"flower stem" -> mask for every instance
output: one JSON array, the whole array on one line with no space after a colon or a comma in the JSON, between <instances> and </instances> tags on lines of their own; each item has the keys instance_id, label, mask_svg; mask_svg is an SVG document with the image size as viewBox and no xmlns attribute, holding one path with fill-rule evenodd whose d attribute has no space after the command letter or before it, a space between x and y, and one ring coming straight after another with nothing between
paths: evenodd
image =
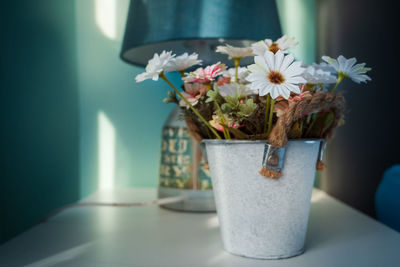
<instances>
[{"instance_id":1,"label":"flower stem","mask_svg":"<svg viewBox=\"0 0 400 267\"><path fill-rule=\"evenodd\" d=\"M240 58L234 58L235 70L235 81L237 84L238 80L238 71Z\"/></svg>"},{"instance_id":2,"label":"flower stem","mask_svg":"<svg viewBox=\"0 0 400 267\"><path fill-rule=\"evenodd\" d=\"M221 121L223 125L227 125L226 121L225 120L224 115L218 103L216 102L218 101L214 101L215 104L217 108L220 118ZM223 132L225 139L231 139L229 132L229 130L228 130L224 127L222 127L223 131Z\"/></svg>"},{"instance_id":3,"label":"flower stem","mask_svg":"<svg viewBox=\"0 0 400 267\"><path fill-rule=\"evenodd\" d=\"M270 107L269 116L268 129L267 136L269 137L272 127L273 111L275 100L273 99L271 99L271 103Z\"/></svg>"},{"instance_id":4,"label":"flower stem","mask_svg":"<svg viewBox=\"0 0 400 267\"><path fill-rule=\"evenodd\" d=\"M265 114L264 129L264 133L267 133L268 116L269 107L271 98L269 94L268 93L267 97L265 109Z\"/></svg>"},{"instance_id":5,"label":"flower stem","mask_svg":"<svg viewBox=\"0 0 400 267\"><path fill-rule=\"evenodd\" d=\"M185 75L184 76L184 71L183 70L178 72L180 73L180 74L183 79Z\"/></svg>"},{"instance_id":6,"label":"flower stem","mask_svg":"<svg viewBox=\"0 0 400 267\"><path fill-rule=\"evenodd\" d=\"M345 76L340 72L338 75L338 79L337 82L331 92L331 93L335 93L336 89L341 82Z\"/></svg>"},{"instance_id":7,"label":"flower stem","mask_svg":"<svg viewBox=\"0 0 400 267\"><path fill-rule=\"evenodd\" d=\"M198 117L212 132L218 139L222 139L221 138L214 128L210 125L207 121L191 104L179 91L166 77L162 72L159 76L162 79L166 82L176 93L192 110Z\"/></svg>"}]
</instances>

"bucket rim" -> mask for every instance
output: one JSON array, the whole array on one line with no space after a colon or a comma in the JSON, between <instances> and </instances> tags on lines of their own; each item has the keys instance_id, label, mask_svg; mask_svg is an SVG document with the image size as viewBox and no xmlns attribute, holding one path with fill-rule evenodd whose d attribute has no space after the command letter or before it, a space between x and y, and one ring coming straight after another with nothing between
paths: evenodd
<instances>
[{"instance_id":1,"label":"bucket rim","mask_svg":"<svg viewBox=\"0 0 400 267\"><path fill-rule=\"evenodd\" d=\"M207 144L229 144L233 145L238 144L264 144L268 142L268 140L267 139L261 140L235 140L229 139L231 140L221 139L204 139L203 138L202 143ZM300 139L290 139L286 142L288 143L292 143L299 142L313 144L321 141L325 139L321 138L302 138Z\"/></svg>"}]
</instances>

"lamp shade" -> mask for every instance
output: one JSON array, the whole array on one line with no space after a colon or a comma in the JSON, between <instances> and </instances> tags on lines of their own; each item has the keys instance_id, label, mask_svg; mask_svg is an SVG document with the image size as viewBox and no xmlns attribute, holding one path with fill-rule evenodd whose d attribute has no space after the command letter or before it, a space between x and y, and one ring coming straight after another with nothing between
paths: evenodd
<instances>
[{"instance_id":1,"label":"lamp shade","mask_svg":"<svg viewBox=\"0 0 400 267\"><path fill-rule=\"evenodd\" d=\"M281 29L275 0L165 0L131 0L122 48L121 57L126 62L141 66L146 65L149 59L153 57L153 53L159 53L164 50L171 50L176 54L196 52L206 65L220 61L232 65L231 61L226 56L215 52L216 45L227 44L240 47L249 46L252 42L268 38L275 39L281 36ZM244 58L241 63L246 64L251 63L251 59Z\"/></svg>"}]
</instances>

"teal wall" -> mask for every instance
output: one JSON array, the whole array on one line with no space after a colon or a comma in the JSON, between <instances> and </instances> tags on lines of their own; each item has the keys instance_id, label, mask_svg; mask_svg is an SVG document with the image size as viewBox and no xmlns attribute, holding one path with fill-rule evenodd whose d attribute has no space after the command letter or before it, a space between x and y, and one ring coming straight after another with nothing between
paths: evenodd
<instances>
[{"instance_id":1,"label":"teal wall","mask_svg":"<svg viewBox=\"0 0 400 267\"><path fill-rule=\"evenodd\" d=\"M291 50L296 56L300 60L307 64L315 63L316 47L316 19L315 0L276 0L283 33L287 33L290 37L294 36L299 43L299 45Z\"/></svg>"},{"instance_id":2,"label":"teal wall","mask_svg":"<svg viewBox=\"0 0 400 267\"><path fill-rule=\"evenodd\" d=\"M73 1L39 0L41 1L9 1L1 3L0 14L0 105L1 127L0 136L0 243L25 230L36 223L51 210L70 202L76 201L79 197L79 112L76 67L76 37L74 15L75 17L75 6Z\"/></svg>"}]
</instances>

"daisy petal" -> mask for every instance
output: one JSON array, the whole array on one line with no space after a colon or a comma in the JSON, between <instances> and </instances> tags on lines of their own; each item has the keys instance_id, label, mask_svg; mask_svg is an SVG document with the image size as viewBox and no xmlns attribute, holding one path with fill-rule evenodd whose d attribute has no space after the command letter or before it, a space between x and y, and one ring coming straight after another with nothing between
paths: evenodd
<instances>
[{"instance_id":1,"label":"daisy petal","mask_svg":"<svg viewBox=\"0 0 400 267\"><path fill-rule=\"evenodd\" d=\"M278 87L276 86L272 86L272 88L270 94L272 99L275 99L280 96Z\"/></svg>"},{"instance_id":2,"label":"daisy petal","mask_svg":"<svg viewBox=\"0 0 400 267\"><path fill-rule=\"evenodd\" d=\"M297 94L300 94L301 92L300 88L298 88L300 87L289 83L284 84L287 86L289 90Z\"/></svg>"},{"instance_id":3,"label":"daisy petal","mask_svg":"<svg viewBox=\"0 0 400 267\"><path fill-rule=\"evenodd\" d=\"M301 75L304 71L306 69L301 67L302 63L303 62L297 61L295 62L293 62L284 72L285 76L288 77L296 76Z\"/></svg>"},{"instance_id":4,"label":"daisy petal","mask_svg":"<svg viewBox=\"0 0 400 267\"><path fill-rule=\"evenodd\" d=\"M270 68L267 63L264 57L260 56L255 56L254 59L255 65L257 65L262 69L264 69L269 70Z\"/></svg>"},{"instance_id":5,"label":"daisy petal","mask_svg":"<svg viewBox=\"0 0 400 267\"><path fill-rule=\"evenodd\" d=\"M301 83L303 84L307 83L307 80L300 76L291 76L293 77L289 77L286 81L289 83L293 83L297 84Z\"/></svg>"},{"instance_id":6,"label":"daisy petal","mask_svg":"<svg viewBox=\"0 0 400 267\"><path fill-rule=\"evenodd\" d=\"M285 86L281 86L280 88L279 86L280 95L286 99L288 99L290 96L290 90L288 90Z\"/></svg>"},{"instance_id":7,"label":"daisy petal","mask_svg":"<svg viewBox=\"0 0 400 267\"><path fill-rule=\"evenodd\" d=\"M292 54L288 54L284 59L279 70L282 72L284 72L287 68L293 61L294 59L294 55Z\"/></svg>"},{"instance_id":8,"label":"daisy petal","mask_svg":"<svg viewBox=\"0 0 400 267\"><path fill-rule=\"evenodd\" d=\"M323 60L329 64L334 67L334 68L338 73L339 69L339 65L337 60L327 56L322 56L322 60Z\"/></svg>"},{"instance_id":9,"label":"daisy petal","mask_svg":"<svg viewBox=\"0 0 400 267\"><path fill-rule=\"evenodd\" d=\"M269 94L272 88L272 86L273 85L269 84L267 85L266 85L261 88L260 87L259 94L260 96L264 96L268 94L268 92Z\"/></svg>"},{"instance_id":10,"label":"daisy petal","mask_svg":"<svg viewBox=\"0 0 400 267\"><path fill-rule=\"evenodd\" d=\"M275 54L274 70L280 70L282 63L284 59L284 55L281 50L278 50Z\"/></svg>"},{"instance_id":11,"label":"daisy petal","mask_svg":"<svg viewBox=\"0 0 400 267\"><path fill-rule=\"evenodd\" d=\"M344 65L344 70L349 71L350 71L352 67L356 62L356 58L352 57L354 58L351 58L347 60L346 61Z\"/></svg>"},{"instance_id":12,"label":"daisy petal","mask_svg":"<svg viewBox=\"0 0 400 267\"><path fill-rule=\"evenodd\" d=\"M275 54L270 51L266 51L264 57L266 63L268 67L267 69L270 70L274 70L275 60Z\"/></svg>"}]
</instances>

